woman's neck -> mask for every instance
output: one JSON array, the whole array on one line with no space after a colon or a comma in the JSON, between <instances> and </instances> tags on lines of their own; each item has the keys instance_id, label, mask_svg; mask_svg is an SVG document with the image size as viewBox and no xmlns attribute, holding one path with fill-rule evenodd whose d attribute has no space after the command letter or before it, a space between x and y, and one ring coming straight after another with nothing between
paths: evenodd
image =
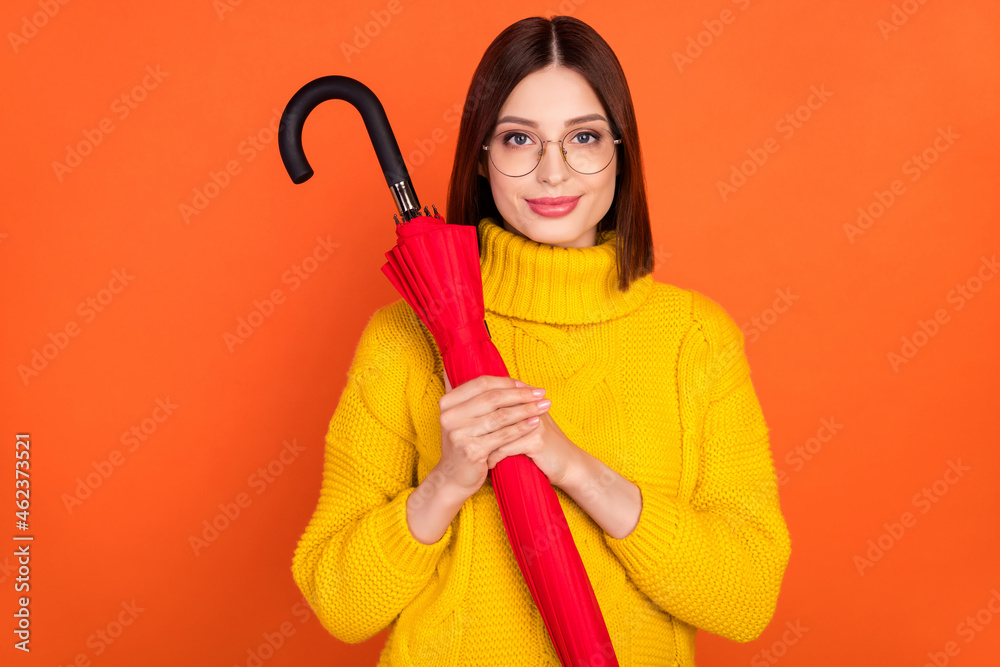
<instances>
[{"instance_id":1,"label":"woman's neck","mask_svg":"<svg viewBox=\"0 0 1000 667\"><path fill-rule=\"evenodd\" d=\"M507 230L492 218L483 218L478 225L485 310L504 316L544 323L568 325L600 322L622 316L642 304L654 282L651 273L634 281L627 292L619 291L615 231L609 231L596 235L596 245L579 248L548 245Z\"/></svg>"}]
</instances>

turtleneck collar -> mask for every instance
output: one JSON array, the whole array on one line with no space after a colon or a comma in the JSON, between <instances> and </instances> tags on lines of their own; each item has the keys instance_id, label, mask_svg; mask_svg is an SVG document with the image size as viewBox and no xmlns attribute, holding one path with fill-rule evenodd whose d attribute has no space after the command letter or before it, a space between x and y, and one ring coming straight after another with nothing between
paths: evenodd
<instances>
[{"instance_id":1,"label":"turtleneck collar","mask_svg":"<svg viewBox=\"0 0 1000 667\"><path fill-rule=\"evenodd\" d=\"M616 231L599 233L594 246L582 248L567 248L541 243L506 230L492 218L483 218L478 225L485 310L504 316L543 323L568 325L601 322L619 317L631 311L645 300L654 281L651 273L634 281L627 292L619 292L616 259Z\"/></svg>"}]
</instances>

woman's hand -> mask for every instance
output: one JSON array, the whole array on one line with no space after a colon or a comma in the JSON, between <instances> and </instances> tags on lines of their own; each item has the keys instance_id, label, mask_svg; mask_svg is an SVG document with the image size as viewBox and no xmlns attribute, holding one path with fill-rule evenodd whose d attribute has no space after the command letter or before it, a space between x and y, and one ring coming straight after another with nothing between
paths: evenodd
<instances>
[{"instance_id":1,"label":"woman's hand","mask_svg":"<svg viewBox=\"0 0 1000 667\"><path fill-rule=\"evenodd\" d=\"M580 450L564 433L548 413L549 405L544 405L544 399L534 392L545 392L510 377L482 376L453 389L445 372L446 393L441 398L442 459L438 466L448 474L450 481L469 497L482 486L490 469L509 456L524 454L534 462L554 486L561 487L578 461Z\"/></svg>"},{"instance_id":2,"label":"woman's hand","mask_svg":"<svg viewBox=\"0 0 1000 667\"><path fill-rule=\"evenodd\" d=\"M538 440L524 440L524 436L533 432L545 423L544 414L548 406L539 407L538 403L544 400L542 395L536 395L530 386L513 378L484 375L452 388L445 372L446 392L439 401L441 413L441 460L436 467L444 473L451 484L468 499L485 483L489 469L508 454L497 454L498 450L506 446L537 446Z\"/></svg>"},{"instance_id":3,"label":"woman's hand","mask_svg":"<svg viewBox=\"0 0 1000 667\"><path fill-rule=\"evenodd\" d=\"M581 451L565 434L556 423L549 412L541 415L539 425L515 440L492 451L488 459L488 467L492 470L502 459L519 454L524 454L530 458L546 476L551 485L562 488L578 461L578 457Z\"/></svg>"}]
</instances>

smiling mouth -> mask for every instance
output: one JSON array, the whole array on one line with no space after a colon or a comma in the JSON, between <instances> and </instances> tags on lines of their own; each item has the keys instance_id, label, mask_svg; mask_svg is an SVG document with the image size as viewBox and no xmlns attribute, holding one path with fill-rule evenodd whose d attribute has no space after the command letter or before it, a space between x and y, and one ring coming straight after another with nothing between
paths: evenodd
<instances>
[{"instance_id":1,"label":"smiling mouth","mask_svg":"<svg viewBox=\"0 0 1000 667\"><path fill-rule=\"evenodd\" d=\"M525 200L531 203L544 206L553 206L571 203L579 199L579 196L566 196L562 197L557 197L553 198L549 197L532 199Z\"/></svg>"}]
</instances>

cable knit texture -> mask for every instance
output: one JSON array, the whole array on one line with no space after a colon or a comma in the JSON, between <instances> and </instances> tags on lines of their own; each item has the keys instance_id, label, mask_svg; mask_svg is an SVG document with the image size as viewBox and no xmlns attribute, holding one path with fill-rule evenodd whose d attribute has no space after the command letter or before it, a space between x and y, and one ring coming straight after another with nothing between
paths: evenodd
<instances>
[{"instance_id":1,"label":"cable knit texture","mask_svg":"<svg viewBox=\"0 0 1000 667\"><path fill-rule=\"evenodd\" d=\"M772 619L790 552L790 537L781 512L768 429L751 381L741 331L720 305L697 292L642 277L624 294L617 289L615 232L599 234L595 247L569 248L541 244L508 231L487 217L478 224L487 326L512 376L547 390L552 418L573 442L637 485L643 497L639 524L623 539L613 539L561 489L555 489L599 601L620 665L693 667L697 628L740 642L754 640ZM379 308L364 328L325 440L325 462L318 504L293 555L292 576L326 629L343 642L359 643L392 626L378 666L559 666L558 659L508 543L490 481L469 498L437 544L423 545L408 531L406 500L441 458L440 399L444 392L443 363L433 338L404 299Z\"/></svg>"}]
</instances>

